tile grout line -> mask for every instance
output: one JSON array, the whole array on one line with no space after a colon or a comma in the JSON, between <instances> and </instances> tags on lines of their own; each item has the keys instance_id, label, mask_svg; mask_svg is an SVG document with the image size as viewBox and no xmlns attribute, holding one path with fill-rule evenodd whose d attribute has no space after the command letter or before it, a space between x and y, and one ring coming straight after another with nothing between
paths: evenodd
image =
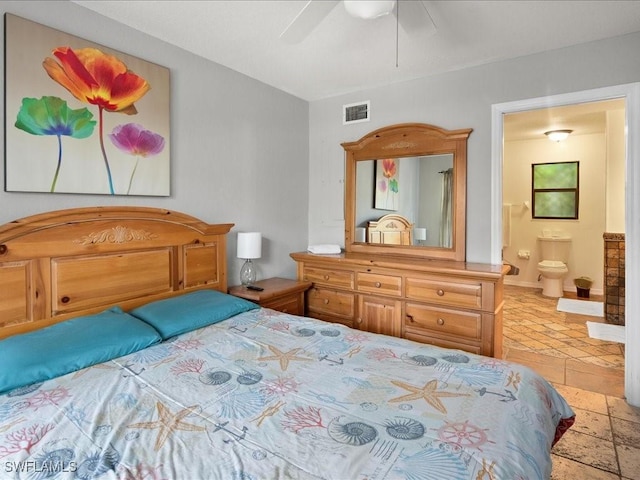
<instances>
[{"instance_id":1,"label":"tile grout line","mask_svg":"<svg viewBox=\"0 0 640 480\"><path fill-rule=\"evenodd\" d=\"M613 448L615 456L616 466L617 464L618 474L619 478L623 478L622 475L622 470L618 452L618 444L617 446L615 435L610 406L609 403L609 396L605 394L605 401L607 408L607 414L611 431Z\"/></svg>"}]
</instances>

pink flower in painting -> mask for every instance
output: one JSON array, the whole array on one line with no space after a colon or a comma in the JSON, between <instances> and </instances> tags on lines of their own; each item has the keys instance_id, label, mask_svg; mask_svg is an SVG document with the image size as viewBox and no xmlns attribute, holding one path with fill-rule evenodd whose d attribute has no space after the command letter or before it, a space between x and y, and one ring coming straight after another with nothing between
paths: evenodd
<instances>
[{"instance_id":1,"label":"pink flower in painting","mask_svg":"<svg viewBox=\"0 0 640 480\"><path fill-rule=\"evenodd\" d=\"M136 157L136 162L131 175L127 192L129 195L134 175L136 171L140 157L145 158L159 154L164 149L165 143L164 137L147 129L140 125L135 123L127 123L129 124L119 125L114 128L111 134L108 135L113 144L120 150L128 154Z\"/></svg>"},{"instance_id":2,"label":"pink flower in painting","mask_svg":"<svg viewBox=\"0 0 640 480\"><path fill-rule=\"evenodd\" d=\"M165 141L162 136L151 131L136 123L127 123L129 124L119 125L114 128L111 134L108 135L114 145L122 151L132 155L145 157L157 155L164 149Z\"/></svg>"},{"instance_id":3,"label":"pink flower in painting","mask_svg":"<svg viewBox=\"0 0 640 480\"><path fill-rule=\"evenodd\" d=\"M378 182L378 190L383 193L386 192L387 188L387 184L386 180L383 179Z\"/></svg>"}]
</instances>

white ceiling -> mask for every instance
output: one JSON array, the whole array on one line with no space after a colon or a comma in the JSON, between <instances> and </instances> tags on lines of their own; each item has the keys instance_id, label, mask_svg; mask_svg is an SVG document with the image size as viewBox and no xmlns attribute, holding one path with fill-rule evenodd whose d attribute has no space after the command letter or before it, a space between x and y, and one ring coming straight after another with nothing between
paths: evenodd
<instances>
[{"instance_id":1,"label":"white ceiling","mask_svg":"<svg viewBox=\"0 0 640 480\"><path fill-rule=\"evenodd\" d=\"M256 0L252 1L158 0L126 1L72 0L78 4L143 32L235 70L293 95L309 101L412 79L620 35L640 31L640 1L422 1L435 26L408 34L398 27L397 62L396 67L396 16L390 15L373 20L363 20L349 16L341 4L336 5L316 28L301 42L294 44L283 41L279 36L304 7L308 1L285 0L281 1ZM400 19L405 2L417 2L421 0L399 0ZM405 5L406 12L412 5Z\"/></svg>"}]
</instances>

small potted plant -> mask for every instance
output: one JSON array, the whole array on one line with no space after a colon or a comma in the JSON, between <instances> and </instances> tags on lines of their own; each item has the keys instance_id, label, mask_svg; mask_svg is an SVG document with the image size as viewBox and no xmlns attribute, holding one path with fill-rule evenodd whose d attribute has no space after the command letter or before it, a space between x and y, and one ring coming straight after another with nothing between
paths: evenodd
<instances>
[{"instance_id":1,"label":"small potted plant","mask_svg":"<svg viewBox=\"0 0 640 480\"><path fill-rule=\"evenodd\" d=\"M591 278L586 276L582 276L574 279L574 283L577 289L577 296L580 298L589 298L590 292L591 287L593 282Z\"/></svg>"}]
</instances>

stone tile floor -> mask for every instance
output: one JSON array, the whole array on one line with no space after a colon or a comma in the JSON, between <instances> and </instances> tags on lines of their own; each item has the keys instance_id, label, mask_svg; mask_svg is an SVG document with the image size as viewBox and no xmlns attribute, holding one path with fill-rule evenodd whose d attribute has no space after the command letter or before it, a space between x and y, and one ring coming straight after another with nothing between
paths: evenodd
<instances>
[{"instance_id":1,"label":"stone tile floor","mask_svg":"<svg viewBox=\"0 0 640 480\"><path fill-rule=\"evenodd\" d=\"M568 401L576 414L576 421L555 446L552 451L553 467L551 480L636 480L640 479L640 408L629 406L623 399L564 385L553 384L559 392Z\"/></svg>"},{"instance_id":2,"label":"stone tile floor","mask_svg":"<svg viewBox=\"0 0 640 480\"><path fill-rule=\"evenodd\" d=\"M636 480L640 479L640 408L630 406L623 400L624 384L624 345L589 338L585 321L605 321L599 318L556 312L557 300L542 296L539 289L505 286L505 303L503 324L504 346L504 358L528 365L549 380L570 404L576 413L576 423L552 449L553 467L551 480ZM589 300L602 300L596 297Z\"/></svg>"}]
</instances>

